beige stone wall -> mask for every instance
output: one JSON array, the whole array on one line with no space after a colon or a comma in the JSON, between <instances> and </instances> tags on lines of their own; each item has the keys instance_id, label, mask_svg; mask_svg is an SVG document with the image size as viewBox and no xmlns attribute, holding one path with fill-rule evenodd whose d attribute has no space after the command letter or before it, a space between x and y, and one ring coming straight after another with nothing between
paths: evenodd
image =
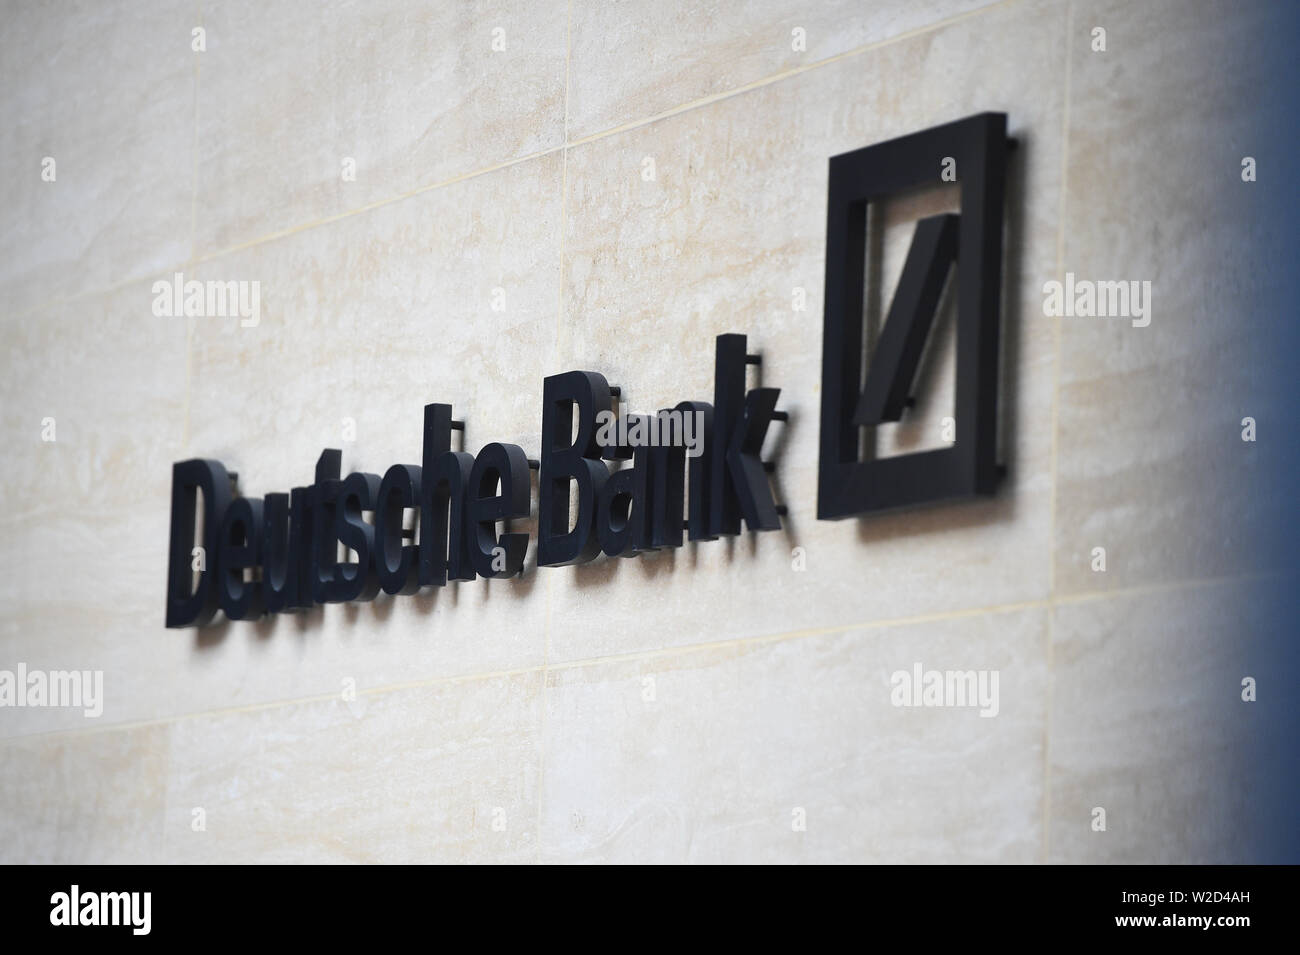
<instances>
[{"instance_id":1,"label":"beige stone wall","mask_svg":"<svg viewBox=\"0 0 1300 955\"><path fill-rule=\"evenodd\" d=\"M103 670L106 705L96 721L70 709L0 709L0 857L5 861L998 861L1241 861L1248 796L1226 782L1237 747L1249 615L1279 567L1253 540L1267 529L1267 446L1241 443L1239 419L1280 413L1254 373L1258 345L1237 332L1263 275L1253 256L1266 196L1239 181L1269 90L1268 59L1247 54L1273 31L1274 4L1066 1L611 3L586 0L346 3L115 2L29 5L9 14L3 41L2 438L0 667ZM786 530L631 560L537 570L533 542L525 577L193 632L163 628L171 462L193 457L221 458L251 496L307 483L321 448L342 447L345 472L419 461L422 404L451 401L468 421L467 449L502 440L538 451L543 376L577 367L603 371L638 411L712 393L712 335L746 332L792 419L777 435L777 493L792 509ZM995 499L843 523L815 521L827 157L984 110L1006 111L1016 137L1007 225L1005 389L1007 480ZM1153 282L1152 324L1043 317L1042 285L1064 275ZM891 706L890 673L915 665L1000 672L1000 714ZM187 278L260 281L261 321L154 317L152 282L181 271ZM889 439L915 446L951 404L951 343L940 336L919 427ZM915 207L889 219L883 272L896 276ZM1092 832L1092 808L1106 808L1107 832ZM1096 546L1107 548L1107 572L1089 567Z\"/></svg>"}]
</instances>

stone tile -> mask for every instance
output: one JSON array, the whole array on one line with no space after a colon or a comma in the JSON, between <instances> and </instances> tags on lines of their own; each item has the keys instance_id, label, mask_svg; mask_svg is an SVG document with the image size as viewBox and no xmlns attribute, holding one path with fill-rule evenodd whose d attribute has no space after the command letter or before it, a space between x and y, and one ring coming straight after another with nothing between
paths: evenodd
<instances>
[{"instance_id":1,"label":"stone tile","mask_svg":"<svg viewBox=\"0 0 1300 955\"><path fill-rule=\"evenodd\" d=\"M35 519L113 514L166 500L170 489L170 464L184 451L186 422L187 334L185 320L153 315L151 284L146 279L110 292L52 306L22 318L10 316L4 327L10 359L7 374L0 378L0 432L10 453L0 464L7 501L0 523L28 524Z\"/></svg>"},{"instance_id":2,"label":"stone tile","mask_svg":"<svg viewBox=\"0 0 1300 955\"><path fill-rule=\"evenodd\" d=\"M536 860L541 676L533 673L362 695L354 701L322 700L186 719L172 725L167 795L166 854L171 863L528 862ZM204 809L205 830L194 830L195 808Z\"/></svg>"},{"instance_id":3,"label":"stone tile","mask_svg":"<svg viewBox=\"0 0 1300 955\"><path fill-rule=\"evenodd\" d=\"M1145 593L1095 597L1057 605L1054 616L1050 741L1050 861L1068 863L1236 864L1252 860L1259 789L1274 771L1250 757L1252 738L1261 728L1260 704L1242 702L1242 678L1255 676L1261 700L1278 693L1283 683L1266 664L1273 656L1258 640L1269 610L1266 587L1236 583L1220 583ZM1106 832L1093 831L1094 808L1105 808Z\"/></svg>"},{"instance_id":4,"label":"stone tile","mask_svg":"<svg viewBox=\"0 0 1300 955\"><path fill-rule=\"evenodd\" d=\"M0 669L14 671L22 663L31 671L102 671L102 713L88 717L83 707L25 707L0 709L0 737L64 730L78 730L184 712L205 702L201 686L185 674L203 669L186 634L164 629L168 513L165 503L136 514L83 514L43 518L37 527L19 526L7 532L11 544L0 553L0 566L6 582L2 598L9 609L0 625ZM231 686L209 688L206 705L230 698Z\"/></svg>"},{"instance_id":5,"label":"stone tile","mask_svg":"<svg viewBox=\"0 0 1300 955\"><path fill-rule=\"evenodd\" d=\"M566 13L564 0L490 1L452 4L400 2L271 5L249 1L206 5L203 14L208 40L199 89L197 228L196 249L203 255L563 144ZM345 181L343 163L355 160L355 180ZM493 50L495 38L504 41L504 50Z\"/></svg>"},{"instance_id":6,"label":"stone tile","mask_svg":"<svg viewBox=\"0 0 1300 955\"><path fill-rule=\"evenodd\" d=\"M102 732L32 737L0 743L0 848L0 859L6 864L156 864L162 861L167 755L167 729L156 726Z\"/></svg>"},{"instance_id":7,"label":"stone tile","mask_svg":"<svg viewBox=\"0 0 1300 955\"><path fill-rule=\"evenodd\" d=\"M186 457L187 332L184 321L153 316L150 284L145 281L9 321L7 330L14 360L0 384L0 432L9 451L0 466L6 506L1 519L7 544L0 551L0 597L8 610L0 624L0 668L12 670L20 663L42 670L104 670L104 723L156 716L158 696L173 695L178 706L192 702L170 672L158 670L161 662L181 663L163 648L180 650L177 634L163 631L171 463ZM0 715L0 736L88 727L80 709L15 709Z\"/></svg>"},{"instance_id":8,"label":"stone tile","mask_svg":"<svg viewBox=\"0 0 1300 955\"><path fill-rule=\"evenodd\" d=\"M1278 129L1289 128L1289 108L1270 80L1276 65L1262 40L1285 10L1268 4L1095 3L1082 6L1073 17L1069 160L1063 269L1085 280L1138 280L1151 282L1151 324L1138 328L1126 319L1069 317L1062 320L1055 557L1058 590L1071 593L1254 571L1278 565L1274 510L1291 491L1282 479L1290 442L1276 430L1290 412L1278 374L1280 326L1291 319L1271 305L1285 280L1261 252L1284 247L1292 226L1278 214L1281 185L1271 171L1255 184L1241 181L1241 158L1255 154L1263 170L1278 170L1289 161L1280 136L1263 127L1276 116ZM1243 417L1255 417L1260 437L1254 444L1241 441ZM1107 29L1107 52L1091 51L1093 26ZM1106 548L1106 573L1092 570L1095 547Z\"/></svg>"},{"instance_id":9,"label":"stone tile","mask_svg":"<svg viewBox=\"0 0 1300 955\"><path fill-rule=\"evenodd\" d=\"M258 280L261 288L261 320L255 328L224 318L195 320L192 416L195 452L239 462L241 481L252 493L310 480L320 448L341 446L347 417L354 420L356 439L344 448L345 463L380 469L397 460L419 461L424 403L449 402L466 416L469 450L491 441L535 442L540 432L541 380L553 359L558 285L561 158L555 155L503 169L205 262L196 276L205 280Z\"/></svg>"},{"instance_id":10,"label":"stone tile","mask_svg":"<svg viewBox=\"0 0 1300 955\"><path fill-rule=\"evenodd\" d=\"M194 3L172 0L146 5L115 1L58 5L27 2L7 10L0 64L0 205L5 211L5 228L0 234L0 300L8 317L48 302L104 288L186 260L190 254L196 69L189 36L197 14ZM42 179L45 158L54 159L54 182Z\"/></svg>"},{"instance_id":11,"label":"stone tile","mask_svg":"<svg viewBox=\"0 0 1300 955\"><path fill-rule=\"evenodd\" d=\"M1040 854L1047 673L1046 612L1031 610L658 655L557 669L548 674L545 771L542 811L543 859L554 862L822 862L1028 862ZM999 713L990 719L969 708L908 708L891 706L891 674L919 663L927 670L998 670ZM803 809L807 831L794 831L797 809Z\"/></svg>"},{"instance_id":12,"label":"stone tile","mask_svg":"<svg viewBox=\"0 0 1300 955\"><path fill-rule=\"evenodd\" d=\"M503 169L205 263L200 278L260 280L262 316L258 326L246 329L235 319L195 320L191 413L193 454L219 458L239 473L242 493L257 496L309 483L322 448L341 448L344 471L363 470L381 474L393 463L420 463L424 403L449 401L466 421L465 448L473 452L492 441L517 443L534 455L540 431L541 383L553 360L558 286L561 158L557 155ZM192 665L207 674L199 684L222 696L235 687L240 703L335 692L345 676L365 686L537 666L545 655L546 587L533 568L522 579L487 583L482 580L416 595L320 609L310 614L200 631ZM355 441L346 440L344 418L355 422ZM505 308L493 311L494 291L500 290Z\"/></svg>"},{"instance_id":13,"label":"stone tile","mask_svg":"<svg viewBox=\"0 0 1300 955\"><path fill-rule=\"evenodd\" d=\"M678 0L651 5L608 4L595 0L576 0L572 8L572 33L569 78L569 133L571 140L653 116L705 97L725 93L789 70L800 68L868 44L880 42L984 6L990 0L890 0L868 4L840 1L811 5L782 0L747 0L741 3L689 3Z\"/></svg>"},{"instance_id":14,"label":"stone tile","mask_svg":"<svg viewBox=\"0 0 1300 955\"><path fill-rule=\"evenodd\" d=\"M573 148L567 159L565 300L559 352L566 367L596 368L625 388L631 410L648 412L685 398L712 399L714 335L744 331L764 358L762 382L779 386L792 421L768 440L778 464L775 487L792 512L786 531L664 555L560 570L553 610L552 661L1041 599L1047 595L1050 552L1050 462L1054 327L1041 313L1039 288L1056 270L1064 78L1060 69L1066 26L1064 5L988 12L716 103ZM1005 109L1022 147L1013 157L1007 231L1004 418L1009 476L996 498L840 522L815 521L827 160L830 156L992 108ZM897 274L915 216L930 210L923 197L886 212L882 275ZM928 419L937 425L950 353L941 341L934 351ZM795 547L804 549L807 572L793 571ZM646 626L646 588L653 590L653 627ZM794 289L806 291L807 311L794 311ZM655 181L642 178L644 157L655 159ZM898 450L921 436L894 434ZM904 74L918 78L903 88L894 80ZM958 80L980 74L978 86Z\"/></svg>"},{"instance_id":15,"label":"stone tile","mask_svg":"<svg viewBox=\"0 0 1300 955\"><path fill-rule=\"evenodd\" d=\"M141 720L336 692L349 679L364 689L409 681L537 666L546 658L547 588L533 567L521 580L456 585L437 592L320 609L310 614L180 631L164 630L171 462L193 456L216 457L239 474L243 493L258 496L309 482L322 447L343 447L345 468L383 472L392 462L420 462L423 403L450 400L466 419L470 451L492 441L515 442L535 454L540 430L541 383L554 353L561 159L556 156L498 171L209 262L188 278L261 282L261 321L243 328L238 317L192 318L191 394L186 405L185 320L152 318L149 282L115 293L92 339L83 316L19 329L39 361L16 378L4 414L10 432L55 463L59 504L44 503L50 485L38 469L6 468L6 490L32 512L18 511L0 565L13 612L0 626L0 666L105 671L105 722ZM24 709L0 719L0 735L85 727L84 716L71 710ZM38 442L47 397L71 394L71 405L54 404L60 442L50 447ZM356 419L356 442L341 442L344 417ZM493 289L503 289L505 310L492 311ZM515 216L520 207L542 210L535 216ZM183 451L187 417L193 438Z\"/></svg>"}]
</instances>

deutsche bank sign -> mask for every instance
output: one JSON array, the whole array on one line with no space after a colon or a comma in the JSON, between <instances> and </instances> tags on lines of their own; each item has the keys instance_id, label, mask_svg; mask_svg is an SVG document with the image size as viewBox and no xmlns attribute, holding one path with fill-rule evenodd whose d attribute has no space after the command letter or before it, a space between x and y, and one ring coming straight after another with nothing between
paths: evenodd
<instances>
[{"instance_id":1,"label":"deutsche bank sign","mask_svg":"<svg viewBox=\"0 0 1300 955\"><path fill-rule=\"evenodd\" d=\"M777 387L746 388L746 366L759 363L742 334L724 334L714 341L715 377L711 402L689 398L653 414L630 415L615 407L621 392L595 371L569 371L543 380L541 449L533 460L517 445L490 442L475 455L453 448L452 433L463 428L448 404L425 405L421 464L394 464L383 474L341 473L341 451L327 448L317 459L313 484L257 498L238 496L233 476L216 460L193 459L173 465L166 626L202 626L220 612L235 621L388 594L411 594L423 587L521 574L529 539L509 526L531 515L531 470L537 470L538 566L557 566L640 553L752 531L780 530L785 507L774 501L763 444L772 425L786 426ZM833 519L993 492L1002 473L996 459L1002 236L1007 139L1005 114L986 113L831 158L829 176L817 517ZM944 288L954 267L957 334L955 440L950 447L889 458L864 455L863 429L902 418L910 404L916 374ZM944 164L954 162L961 191L960 212L919 220L880 338L863 373L864 260L868 206L904 191L935 184Z\"/></svg>"}]
</instances>

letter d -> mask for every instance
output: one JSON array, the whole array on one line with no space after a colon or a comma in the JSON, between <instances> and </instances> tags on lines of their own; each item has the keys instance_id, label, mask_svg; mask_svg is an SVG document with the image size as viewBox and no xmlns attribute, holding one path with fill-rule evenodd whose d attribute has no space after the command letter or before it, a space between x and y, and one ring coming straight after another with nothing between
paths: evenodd
<instances>
[{"instance_id":1,"label":"letter d","mask_svg":"<svg viewBox=\"0 0 1300 955\"><path fill-rule=\"evenodd\" d=\"M231 499L230 479L224 466L216 460L192 459L174 464L173 475L166 622L168 628L202 626L211 620L217 608L217 590L213 583L218 572L218 530ZM191 556L195 541L196 493L200 489L203 493L203 542L206 560L196 585L192 586Z\"/></svg>"}]
</instances>

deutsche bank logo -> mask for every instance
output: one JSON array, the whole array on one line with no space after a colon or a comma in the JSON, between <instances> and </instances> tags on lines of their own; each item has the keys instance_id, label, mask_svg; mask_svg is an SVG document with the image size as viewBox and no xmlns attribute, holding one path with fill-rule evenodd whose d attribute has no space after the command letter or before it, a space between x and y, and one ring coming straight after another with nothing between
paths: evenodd
<instances>
[{"instance_id":1,"label":"deutsche bank logo","mask_svg":"<svg viewBox=\"0 0 1300 955\"><path fill-rule=\"evenodd\" d=\"M746 369L763 362L741 333L716 336L713 402L690 398L658 411L625 414L623 390L595 371L567 371L544 378L541 442L535 459L517 445L489 442L474 455L463 449L467 423L446 403L425 404L422 464L394 464L382 475L358 471L343 476L341 449L322 450L312 483L259 498L246 496L221 461L197 458L174 464L166 621L167 627L203 626L220 610L231 621L310 609L318 604L362 601L482 578L523 575L531 535L510 526L531 516L534 470L537 489L536 566L560 566L672 548L742 533L780 530L787 508L772 496L776 463L761 456L770 425L790 422L773 386L750 388ZM997 481L997 401L1006 121L1003 114L983 114L830 159L818 503L818 518L829 519L993 491ZM955 442L947 448L888 458L862 454L862 430L903 417L948 278L956 268L957 325ZM893 302L864 376L862 355L866 229L870 204L934 181L950 168L961 188L960 212L919 221Z\"/></svg>"},{"instance_id":2,"label":"deutsche bank logo","mask_svg":"<svg viewBox=\"0 0 1300 955\"><path fill-rule=\"evenodd\" d=\"M997 457L998 381L1004 186L1008 143L1005 113L984 113L831 158L829 176L820 442L817 518L832 519L993 492L1001 474ZM861 430L901 419L910 400L912 386L948 274L956 266L957 338L954 442L950 447L876 459ZM960 213L920 219L879 339L863 375L863 326L867 212L870 204L915 188L933 185L947 160L953 159L961 192Z\"/></svg>"}]
</instances>

